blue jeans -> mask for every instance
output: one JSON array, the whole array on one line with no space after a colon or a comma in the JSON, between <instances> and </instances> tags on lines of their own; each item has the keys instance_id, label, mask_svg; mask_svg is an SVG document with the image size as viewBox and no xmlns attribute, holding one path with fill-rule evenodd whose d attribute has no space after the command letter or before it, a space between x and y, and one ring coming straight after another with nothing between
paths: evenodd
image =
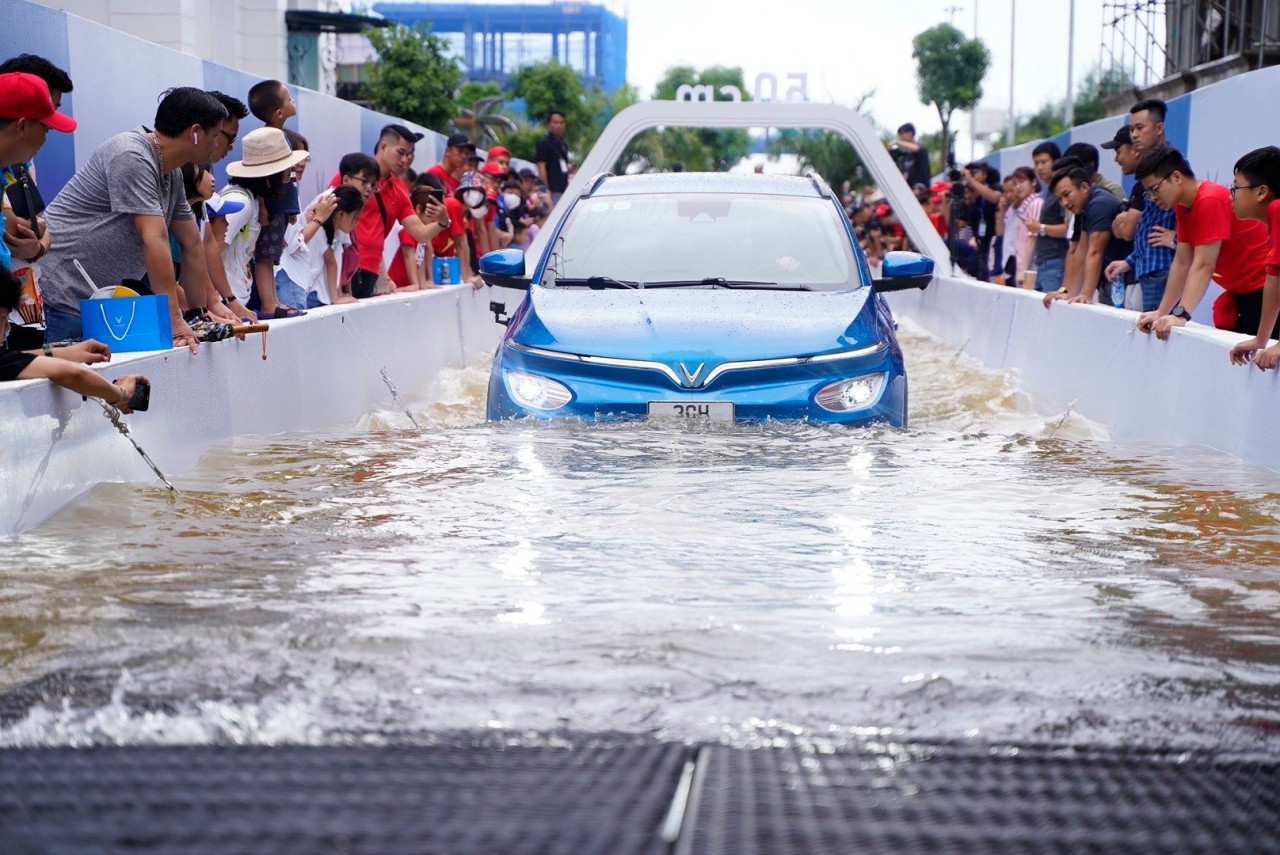
<instances>
[{"instance_id":1,"label":"blue jeans","mask_svg":"<svg viewBox=\"0 0 1280 855\"><path fill-rule=\"evenodd\" d=\"M1035 286L1037 291L1044 293L1057 292L1062 285L1065 272L1065 258L1060 258L1044 259L1036 264L1036 277Z\"/></svg>"},{"instance_id":2,"label":"blue jeans","mask_svg":"<svg viewBox=\"0 0 1280 855\"><path fill-rule=\"evenodd\" d=\"M1164 293L1169 270L1153 271L1138 279L1138 284L1142 287L1143 301L1143 312L1154 311L1158 308Z\"/></svg>"},{"instance_id":3,"label":"blue jeans","mask_svg":"<svg viewBox=\"0 0 1280 855\"><path fill-rule=\"evenodd\" d=\"M275 272L275 281L278 301L280 305L285 305L297 308L304 308L307 301L307 294L300 285L294 283L284 270L280 269Z\"/></svg>"},{"instance_id":4,"label":"blue jeans","mask_svg":"<svg viewBox=\"0 0 1280 855\"><path fill-rule=\"evenodd\" d=\"M45 338L46 344L65 340L79 340L83 338L81 315L45 308L44 313L46 329Z\"/></svg>"}]
</instances>

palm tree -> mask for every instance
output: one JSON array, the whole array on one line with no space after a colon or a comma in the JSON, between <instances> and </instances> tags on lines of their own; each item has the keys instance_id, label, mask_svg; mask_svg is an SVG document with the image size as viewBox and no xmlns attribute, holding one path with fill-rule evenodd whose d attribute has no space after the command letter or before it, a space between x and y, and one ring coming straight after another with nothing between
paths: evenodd
<instances>
[{"instance_id":1,"label":"palm tree","mask_svg":"<svg viewBox=\"0 0 1280 855\"><path fill-rule=\"evenodd\" d=\"M496 145L500 140L494 128L500 128L510 131L518 131L518 126L511 119L492 111L505 100L502 95L484 97L474 101L471 109L462 108L460 116L455 117L451 122L456 130L467 134L473 143L480 147L487 148L491 145Z\"/></svg>"}]
</instances>

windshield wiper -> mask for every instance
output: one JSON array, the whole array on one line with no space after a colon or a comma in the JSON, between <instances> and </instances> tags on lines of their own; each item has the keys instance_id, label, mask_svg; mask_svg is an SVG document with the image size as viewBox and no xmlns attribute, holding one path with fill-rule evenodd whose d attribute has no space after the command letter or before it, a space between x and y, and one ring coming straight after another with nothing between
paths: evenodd
<instances>
[{"instance_id":1,"label":"windshield wiper","mask_svg":"<svg viewBox=\"0 0 1280 855\"><path fill-rule=\"evenodd\" d=\"M722 277L708 277L698 280L674 280L643 283L645 288L670 287L702 287L736 289L776 290L809 290L806 286L795 284L782 284L775 282L735 280L728 280Z\"/></svg>"},{"instance_id":2,"label":"windshield wiper","mask_svg":"<svg viewBox=\"0 0 1280 855\"><path fill-rule=\"evenodd\" d=\"M584 286L594 290L602 290L608 288L616 288L635 289L641 287L639 282L620 280L605 276L592 276L584 278L567 278L561 277L556 279L556 286Z\"/></svg>"}]
</instances>

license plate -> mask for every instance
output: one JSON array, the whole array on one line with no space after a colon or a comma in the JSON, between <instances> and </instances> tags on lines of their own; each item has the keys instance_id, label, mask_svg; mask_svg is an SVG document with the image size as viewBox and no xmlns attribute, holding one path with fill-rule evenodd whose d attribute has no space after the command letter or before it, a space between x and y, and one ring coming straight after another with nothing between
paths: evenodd
<instances>
[{"instance_id":1,"label":"license plate","mask_svg":"<svg viewBox=\"0 0 1280 855\"><path fill-rule=\"evenodd\" d=\"M686 402L654 401L648 403L648 416L653 417L668 417L717 421L734 421L734 403L722 401L700 402L692 401Z\"/></svg>"}]
</instances>

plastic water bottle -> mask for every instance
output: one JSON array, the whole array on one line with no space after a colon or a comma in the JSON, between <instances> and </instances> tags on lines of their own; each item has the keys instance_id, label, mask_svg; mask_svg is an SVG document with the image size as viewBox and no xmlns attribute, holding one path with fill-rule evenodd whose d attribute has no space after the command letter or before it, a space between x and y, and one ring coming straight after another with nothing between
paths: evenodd
<instances>
[{"instance_id":1,"label":"plastic water bottle","mask_svg":"<svg viewBox=\"0 0 1280 855\"><path fill-rule=\"evenodd\" d=\"M1125 284L1123 276L1110 279L1110 291L1112 303L1116 308L1123 308L1125 297Z\"/></svg>"}]
</instances>

